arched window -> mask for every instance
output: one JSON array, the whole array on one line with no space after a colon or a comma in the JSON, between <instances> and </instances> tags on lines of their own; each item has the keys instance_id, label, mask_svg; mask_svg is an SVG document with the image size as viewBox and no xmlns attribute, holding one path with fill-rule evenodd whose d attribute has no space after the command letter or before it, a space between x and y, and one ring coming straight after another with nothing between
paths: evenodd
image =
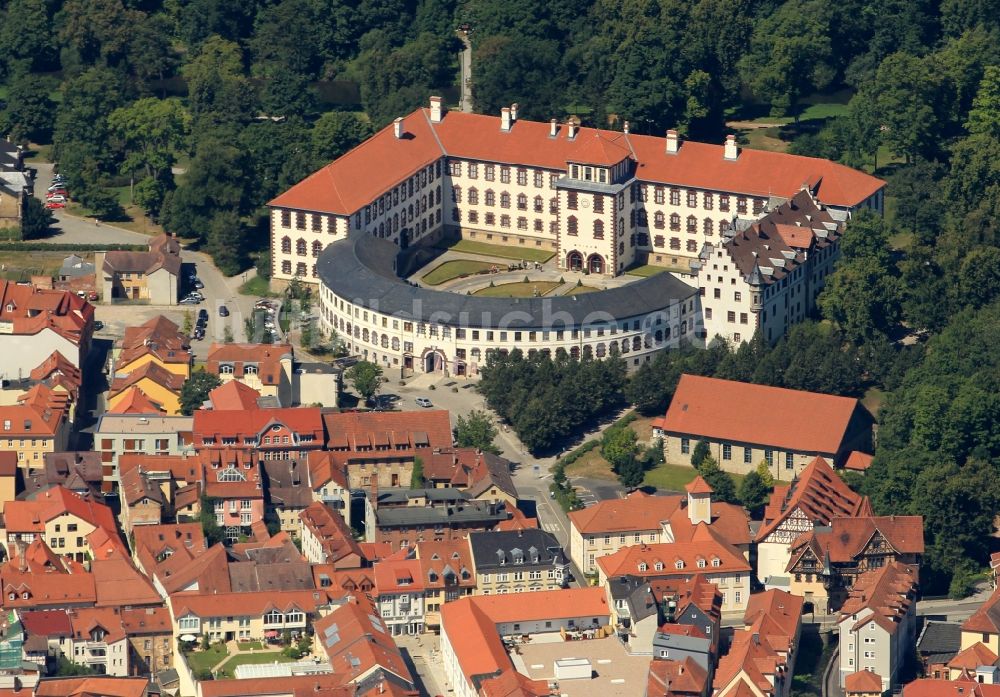
<instances>
[{"instance_id":1,"label":"arched window","mask_svg":"<svg viewBox=\"0 0 1000 697\"><path fill-rule=\"evenodd\" d=\"M400 341L398 337L393 337L391 343L391 349L394 351L398 351L400 347Z\"/></svg>"},{"instance_id":2,"label":"arched window","mask_svg":"<svg viewBox=\"0 0 1000 697\"><path fill-rule=\"evenodd\" d=\"M300 256L305 256L307 253L307 244L305 240L300 237L296 242L296 253Z\"/></svg>"},{"instance_id":3,"label":"arched window","mask_svg":"<svg viewBox=\"0 0 1000 697\"><path fill-rule=\"evenodd\" d=\"M630 343L628 339L623 339L621 342L621 352L624 354L629 353L630 349Z\"/></svg>"},{"instance_id":4,"label":"arched window","mask_svg":"<svg viewBox=\"0 0 1000 697\"><path fill-rule=\"evenodd\" d=\"M692 215L687 217L686 224L686 232L693 233L697 232L697 221L696 217Z\"/></svg>"},{"instance_id":5,"label":"arched window","mask_svg":"<svg viewBox=\"0 0 1000 697\"><path fill-rule=\"evenodd\" d=\"M578 234L578 221L576 217L571 215L567 219L567 234L575 236Z\"/></svg>"},{"instance_id":6,"label":"arched window","mask_svg":"<svg viewBox=\"0 0 1000 697\"><path fill-rule=\"evenodd\" d=\"M604 222L598 219L594 221L594 228L593 233L594 239L604 239Z\"/></svg>"},{"instance_id":7,"label":"arched window","mask_svg":"<svg viewBox=\"0 0 1000 697\"><path fill-rule=\"evenodd\" d=\"M478 205L478 190L473 187L468 190L468 203L471 205Z\"/></svg>"},{"instance_id":8,"label":"arched window","mask_svg":"<svg viewBox=\"0 0 1000 697\"><path fill-rule=\"evenodd\" d=\"M603 342L596 345L596 357L603 358L606 354L606 346Z\"/></svg>"},{"instance_id":9,"label":"arched window","mask_svg":"<svg viewBox=\"0 0 1000 697\"><path fill-rule=\"evenodd\" d=\"M362 332L362 337L365 342L369 342L369 335L370 335L369 331L366 327Z\"/></svg>"},{"instance_id":10,"label":"arched window","mask_svg":"<svg viewBox=\"0 0 1000 697\"><path fill-rule=\"evenodd\" d=\"M519 194L517 198L517 206L518 210L527 210L527 196L524 194Z\"/></svg>"},{"instance_id":11,"label":"arched window","mask_svg":"<svg viewBox=\"0 0 1000 697\"><path fill-rule=\"evenodd\" d=\"M637 351L642 349L642 341L640 336L634 336L632 342L632 348Z\"/></svg>"},{"instance_id":12,"label":"arched window","mask_svg":"<svg viewBox=\"0 0 1000 697\"><path fill-rule=\"evenodd\" d=\"M680 218L679 214L674 213L670 215L670 230L675 231L680 231Z\"/></svg>"},{"instance_id":13,"label":"arched window","mask_svg":"<svg viewBox=\"0 0 1000 697\"><path fill-rule=\"evenodd\" d=\"M287 253L285 254L291 253L291 240L289 236L284 236L281 241L281 249L282 253Z\"/></svg>"},{"instance_id":14,"label":"arched window","mask_svg":"<svg viewBox=\"0 0 1000 697\"><path fill-rule=\"evenodd\" d=\"M387 335L383 334L380 339L380 344L382 348L388 348L389 346L389 339Z\"/></svg>"}]
</instances>

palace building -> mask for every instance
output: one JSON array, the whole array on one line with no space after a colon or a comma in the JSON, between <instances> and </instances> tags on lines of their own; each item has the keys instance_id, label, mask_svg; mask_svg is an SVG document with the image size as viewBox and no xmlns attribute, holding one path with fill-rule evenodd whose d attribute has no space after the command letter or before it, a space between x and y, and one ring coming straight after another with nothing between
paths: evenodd
<instances>
[{"instance_id":1,"label":"palace building","mask_svg":"<svg viewBox=\"0 0 1000 697\"><path fill-rule=\"evenodd\" d=\"M610 303L628 328L652 313L691 307L688 340L721 337L734 343L750 339L758 328L772 342L809 312L838 254L837 241L852 212L864 206L882 212L885 182L828 160L739 148L733 135L720 145L683 141L674 130L662 138L615 131L519 120L516 103L495 116L445 111L439 97L431 97L430 105L401 118L349 152L270 201L272 278L278 286L296 278L321 287L325 327L342 333L353 352L390 367L474 374L472 350L510 350L513 336L483 317L484 308L493 319L500 306L468 308L474 320L444 322L454 339L457 329L496 330L492 341L484 335L467 348L452 341L443 346L417 340L416 327L425 323L399 276L416 269L396 252L425 248L444 238L462 238L491 244L552 251L557 268L611 278L638 264L658 265L677 273L672 284L661 279L632 294L643 297L632 313L619 302ZM598 351L600 342L581 341L589 325L574 316L563 329L565 342L534 319L519 322L522 333L548 334L552 343L523 350ZM411 334L375 331L375 343L362 337L374 329L357 323L374 309L380 329L409 321ZM460 303L437 291L430 304L419 305L430 317L442 302L449 318ZM667 341L655 342L656 329L638 338L642 353L663 349ZM357 246L357 237L375 238L383 244ZM532 310L504 300L507 309ZM323 255L336 242L337 252Z\"/></svg>"}]
</instances>

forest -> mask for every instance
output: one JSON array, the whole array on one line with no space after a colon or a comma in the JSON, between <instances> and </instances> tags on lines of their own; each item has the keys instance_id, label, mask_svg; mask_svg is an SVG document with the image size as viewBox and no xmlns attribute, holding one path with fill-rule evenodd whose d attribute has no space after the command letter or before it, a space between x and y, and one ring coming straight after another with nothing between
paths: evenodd
<instances>
[{"instance_id":1,"label":"forest","mask_svg":"<svg viewBox=\"0 0 1000 697\"><path fill-rule=\"evenodd\" d=\"M682 370L863 397L878 414L878 446L872 470L857 486L871 496L877 512L924 514L927 534L925 589L963 591L986 564L1000 495L1000 119L1000 16L994 0L722 0L508 0L246 0L0 0L0 132L58 163L84 213L111 219L135 211L210 252L221 269L232 275L255 261L267 271L267 200L436 93L457 102L460 26L468 26L473 58L473 97L477 111L492 113L515 100L529 119L578 117L586 124L658 134L676 127L687 137L714 141L735 130L744 144L828 158L873 172L889 182L885 219L859 215L843 240L844 256L821 299L819 313L771 347L752 341L737 348L667 354L604 396L598 383L616 379L617 370L530 365L535 378L584 384L597 403L548 417L558 402L540 403L557 388L518 389L503 407L513 421L551 424L536 440L541 447L625 399L650 412L663 408Z\"/></svg>"}]
</instances>

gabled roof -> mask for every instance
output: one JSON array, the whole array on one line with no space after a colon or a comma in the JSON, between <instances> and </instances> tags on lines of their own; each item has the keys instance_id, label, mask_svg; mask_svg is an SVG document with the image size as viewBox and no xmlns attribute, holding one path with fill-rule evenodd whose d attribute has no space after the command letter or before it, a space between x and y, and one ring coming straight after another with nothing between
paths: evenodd
<instances>
[{"instance_id":1,"label":"gabled roof","mask_svg":"<svg viewBox=\"0 0 1000 697\"><path fill-rule=\"evenodd\" d=\"M690 494L710 494L714 492L714 490L701 475L699 475L685 486L685 491Z\"/></svg>"},{"instance_id":2,"label":"gabled roof","mask_svg":"<svg viewBox=\"0 0 1000 697\"><path fill-rule=\"evenodd\" d=\"M36 635L48 637L70 637L72 633L72 627L66 610L60 609L56 610L36 610L20 611L19 616L24 628L29 635Z\"/></svg>"},{"instance_id":3,"label":"gabled roof","mask_svg":"<svg viewBox=\"0 0 1000 697\"><path fill-rule=\"evenodd\" d=\"M858 451L851 451L844 464L844 469L862 472L866 471L870 467L873 460L873 456L869 454Z\"/></svg>"},{"instance_id":4,"label":"gabled roof","mask_svg":"<svg viewBox=\"0 0 1000 697\"><path fill-rule=\"evenodd\" d=\"M157 363L149 362L126 374L115 376L111 384L108 395L109 399L114 397L123 392L128 388L134 386L139 386L144 380L148 380L178 395L185 381L185 376L167 370Z\"/></svg>"},{"instance_id":5,"label":"gabled roof","mask_svg":"<svg viewBox=\"0 0 1000 697\"><path fill-rule=\"evenodd\" d=\"M745 629L759 636L762 641L766 641L774 652L787 656L794 652L796 648L795 644L801 622L804 598L781 590L773 589L761 593L750 595L744 617Z\"/></svg>"},{"instance_id":6,"label":"gabled roof","mask_svg":"<svg viewBox=\"0 0 1000 697\"><path fill-rule=\"evenodd\" d=\"M208 593L200 591L188 591L170 594L169 599L174 618L179 618L191 614L203 619L239 615L260 616L272 610L286 612L297 610L313 615L319 608L330 604L339 594L331 595L328 588L307 590L264 591L236 593Z\"/></svg>"},{"instance_id":7,"label":"gabled roof","mask_svg":"<svg viewBox=\"0 0 1000 697\"><path fill-rule=\"evenodd\" d=\"M816 457L789 486L777 484L765 509L763 523L757 534L757 542L762 541L789 516L798 511L814 524L827 525L836 518L872 515L869 501L853 491L833 470L824 458Z\"/></svg>"},{"instance_id":8,"label":"gabled roof","mask_svg":"<svg viewBox=\"0 0 1000 697\"><path fill-rule=\"evenodd\" d=\"M379 616L375 607L367 598L351 596L341 605L313 624L314 631L329 658L334 672L346 675L352 681L380 668L396 676L411 686L414 682L401 653Z\"/></svg>"},{"instance_id":9,"label":"gabled roof","mask_svg":"<svg viewBox=\"0 0 1000 697\"><path fill-rule=\"evenodd\" d=\"M322 445L323 427L322 411L317 407L296 407L292 408L241 410L198 410L194 412L193 432L197 438L210 438L235 437L240 445L245 437L256 437L273 425L283 425L299 435L314 436L316 446Z\"/></svg>"},{"instance_id":10,"label":"gabled roof","mask_svg":"<svg viewBox=\"0 0 1000 697\"><path fill-rule=\"evenodd\" d=\"M641 491L635 491L623 499L608 499L591 506L571 512L569 516L572 525L583 534L591 534L647 531L660 529L660 522L668 519L681 503L681 497L664 497L652 496Z\"/></svg>"},{"instance_id":11,"label":"gabled roof","mask_svg":"<svg viewBox=\"0 0 1000 697\"><path fill-rule=\"evenodd\" d=\"M220 410L235 411L257 409L260 396L258 391L235 379L226 382L220 386L210 391L208 395L208 400L211 404L213 409Z\"/></svg>"},{"instance_id":12,"label":"gabled roof","mask_svg":"<svg viewBox=\"0 0 1000 697\"><path fill-rule=\"evenodd\" d=\"M125 396L115 405L106 411L107 413L114 414L166 414L161 405L154 403L138 386L134 385L125 389Z\"/></svg>"},{"instance_id":13,"label":"gabled roof","mask_svg":"<svg viewBox=\"0 0 1000 697\"><path fill-rule=\"evenodd\" d=\"M84 498L60 485L57 485L33 494L30 500L8 502L4 509L4 521L8 532L44 532L45 522L65 514L70 514L96 527L100 527L112 532L116 530L115 520L110 508L100 503Z\"/></svg>"},{"instance_id":14,"label":"gabled roof","mask_svg":"<svg viewBox=\"0 0 1000 697\"><path fill-rule=\"evenodd\" d=\"M147 678L113 677L90 677L46 678L39 681L34 691L35 697L145 697L150 683Z\"/></svg>"},{"instance_id":15,"label":"gabled roof","mask_svg":"<svg viewBox=\"0 0 1000 697\"><path fill-rule=\"evenodd\" d=\"M374 567L376 591L379 596L390 594L415 592L419 593L424 591L425 587L420 560L414 559L395 559L377 562Z\"/></svg>"},{"instance_id":16,"label":"gabled roof","mask_svg":"<svg viewBox=\"0 0 1000 697\"><path fill-rule=\"evenodd\" d=\"M881 693L883 690L881 676L871 671L861 670L846 676L844 680L845 690L849 692L868 692Z\"/></svg>"},{"instance_id":17,"label":"gabled roof","mask_svg":"<svg viewBox=\"0 0 1000 697\"><path fill-rule=\"evenodd\" d=\"M998 587L984 603L961 625L962 631L996 634L1000 634L1000 587Z\"/></svg>"},{"instance_id":18,"label":"gabled roof","mask_svg":"<svg viewBox=\"0 0 1000 697\"><path fill-rule=\"evenodd\" d=\"M690 141L681 143L677 153L667 154L663 138L587 128L577 129L575 139L569 139L567 127L557 127L556 137L550 137L550 124L516 119L508 132L502 131L498 117L452 111L445 113L440 122L432 124L429 109L419 109L402 118L403 137L395 138L393 124L269 202L273 206L344 215L352 214L421 169L449 157L566 171L568 161L607 164L632 156L637 162L636 179L648 182L765 197L774 196L790 197L807 183L827 205L850 207L861 203L885 185L883 181L831 161L781 153L743 149L735 161L724 158L724 146ZM378 166L391 161L394 167Z\"/></svg>"},{"instance_id":19,"label":"gabled roof","mask_svg":"<svg viewBox=\"0 0 1000 697\"><path fill-rule=\"evenodd\" d=\"M77 347L85 340L89 340L92 330L94 315L94 307L73 292L42 289L34 286L17 284L6 280L0 280L0 322L9 323L9 333L20 335L35 335L46 329L50 329Z\"/></svg>"},{"instance_id":20,"label":"gabled roof","mask_svg":"<svg viewBox=\"0 0 1000 697\"><path fill-rule=\"evenodd\" d=\"M832 563L848 563L857 559L874 536L880 535L890 546L895 553L901 555L924 553L923 516L884 516L880 517L864 516L852 518L834 518L827 529L816 529L802 534L791 546L792 558L788 568L793 565L802 548L808 544L818 561L827 560Z\"/></svg>"},{"instance_id":21,"label":"gabled roof","mask_svg":"<svg viewBox=\"0 0 1000 697\"><path fill-rule=\"evenodd\" d=\"M248 366L252 366L263 385L279 385L282 378L282 361L293 361L294 353L291 345L270 344L237 343L225 344L213 343L209 349L206 364L206 372L219 375L223 364L228 365L232 370L232 375L237 379L244 377Z\"/></svg>"},{"instance_id":22,"label":"gabled roof","mask_svg":"<svg viewBox=\"0 0 1000 697\"><path fill-rule=\"evenodd\" d=\"M449 411L429 410L394 412L350 412L328 413L323 415L327 436L327 447L333 450L368 451L385 446L390 449L386 454L411 451L420 448L451 448L453 440Z\"/></svg>"},{"instance_id":23,"label":"gabled roof","mask_svg":"<svg viewBox=\"0 0 1000 697\"><path fill-rule=\"evenodd\" d=\"M120 344L121 350L115 367L126 366L142 356L149 354L155 356L161 363L184 364L190 363L192 356L190 349L190 339L180 331L180 326L161 314L137 326L129 326L125 328Z\"/></svg>"},{"instance_id":24,"label":"gabled roof","mask_svg":"<svg viewBox=\"0 0 1000 697\"><path fill-rule=\"evenodd\" d=\"M981 642L977 642L958 653L947 665L948 669L968 670L974 673L979 666L994 666L1000 659L991 649Z\"/></svg>"},{"instance_id":25,"label":"gabled roof","mask_svg":"<svg viewBox=\"0 0 1000 697\"><path fill-rule=\"evenodd\" d=\"M857 577L847 599L841 607L839 622L852 621L855 614L859 618L849 628L854 631L873 621L890 634L895 633L901 621L915 603L917 585L915 568L893 561L880 568L864 572Z\"/></svg>"},{"instance_id":26,"label":"gabled roof","mask_svg":"<svg viewBox=\"0 0 1000 697\"><path fill-rule=\"evenodd\" d=\"M654 659L650 664L645 697L664 697L699 696L703 694L708 680L708 672L690 656L680 660L662 660Z\"/></svg>"},{"instance_id":27,"label":"gabled roof","mask_svg":"<svg viewBox=\"0 0 1000 697\"><path fill-rule=\"evenodd\" d=\"M857 399L686 374L681 378L662 423L663 430L669 433L740 443L756 444L790 451L833 455L839 452L855 411L867 414Z\"/></svg>"},{"instance_id":28,"label":"gabled roof","mask_svg":"<svg viewBox=\"0 0 1000 697\"><path fill-rule=\"evenodd\" d=\"M96 584L98 607L136 607L148 605L158 605L162 603L161 597L147 576L138 571L127 556L121 554L110 558L96 559L91 562L91 568Z\"/></svg>"},{"instance_id":29,"label":"gabled roof","mask_svg":"<svg viewBox=\"0 0 1000 697\"><path fill-rule=\"evenodd\" d=\"M349 560L352 556L357 558L359 562L364 556L342 516L321 502L314 502L299 513L303 527L317 538L322 548L325 557L324 562L335 564L345 559Z\"/></svg>"},{"instance_id":30,"label":"gabled roof","mask_svg":"<svg viewBox=\"0 0 1000 697\"><path fill-rule=\"evenodd\" d=\"M969 679L963 679L954 681L923 678L914 681L903 686L902 697L1000 697L1000 685L981 684Z\"/></svg>"},{"instance_id":31,"label":"gabled roof","mask_svg":"<svg viewBox=\"0 0 1000 697\"><path fill-rule=\"evenodd\" d=\"M607 578L629 575L652 578L656 577L700 573L708 574L749 572L751 567L736 549L717 540L705 531L702 535L696 535L688 542L641 544L624 547L613 554L599 557L596 561ZM715 559L719 560L719 566L712 566ZM699 524L698 528L705 529L704 524ZM699 561L705 565L699 567Z\"/></svg>"}]
</instances>

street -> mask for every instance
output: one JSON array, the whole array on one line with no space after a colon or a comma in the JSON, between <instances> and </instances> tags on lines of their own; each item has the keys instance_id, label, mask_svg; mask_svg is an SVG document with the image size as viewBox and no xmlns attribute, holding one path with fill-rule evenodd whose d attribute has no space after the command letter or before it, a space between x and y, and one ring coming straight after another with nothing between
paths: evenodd
<instances>
[{"instance_id":1,"label":"street","mask_svg":"<svg viewBox=\"0 0 1000 697\"><path fill-rule=\"evenodd\" d=\"M195 270L204 287L201 291L206 300L198 306L158 306L143 304L95 304L96 318L104 323L105 328L97 335L113 339L121 336L126 326L136 325L161 314L182 326L185 313L190 312L195 316L200 308L207 308L209 316L205 339L192 345L196 359L205 360L210 343L224 341L226 325L230 327L235 341L246 341L244 318L249 317L257 298L240 295L238 289L246 279L256 274L254 270L227 279L215 266L208 255L182 248L182 278L191 270ZM61 209L54 210L56 221L52 228L53 234L39 241L54 244L147 244L151 236L117 227L107 223L97 224L94 220L71 216ZM45 163L36 163L35 196L42 200L52 180L53 165ZM225 319L218 314L220 305L225 305L231 314Z\"/></svg>"}]
</instances>

